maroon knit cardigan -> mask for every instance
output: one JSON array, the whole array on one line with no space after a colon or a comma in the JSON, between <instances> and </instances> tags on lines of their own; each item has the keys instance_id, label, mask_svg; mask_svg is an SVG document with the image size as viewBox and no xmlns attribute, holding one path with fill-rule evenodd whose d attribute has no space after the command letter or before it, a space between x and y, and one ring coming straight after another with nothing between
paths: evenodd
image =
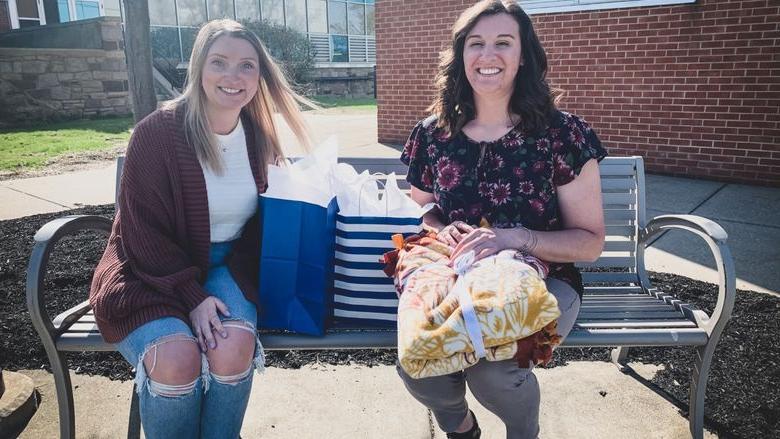
<instances>
[{"instance_id":1,"label":"maroon knit cardigan","mask_svg":"<svg viewBox=\"0 0 780 439\"><path fill-rule=\"evenodd\" d=\"M90 293L90 303L103 338L111 344L120 341L136 328L150 321L164 317L176 317L189 324L188 314L210 294L203 288L209 265L210 227L206 185L202 169L193 148L185 139L183 105L175 110L157 110L137 124L129 142L120 185L116 214L107 246L93 277ZM257 304L259 249L259 221L256 213L247 223L227 260L227 267L247 299ZM247 141L248 155L258 194L264 192L266 186L259 174L260 141L253 128L254 124L242 114Z\"/></svg>"}]
</instances>

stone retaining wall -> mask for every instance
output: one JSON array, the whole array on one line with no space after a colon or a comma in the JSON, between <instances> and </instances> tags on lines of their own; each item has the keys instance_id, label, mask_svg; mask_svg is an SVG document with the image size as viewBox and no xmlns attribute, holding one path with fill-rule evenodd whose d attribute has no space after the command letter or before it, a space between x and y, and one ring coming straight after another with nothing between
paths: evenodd
<instances>
[{"instance_id":1,"label":"stone retaining wall","mask_svg":"<svg viewBox=\"0 0 780 439\"><path fill-rule=\"evenodd\" d=\"M46 120L74 119L114 115L128 115L132 112L128 88L128 78L122 42L122 35L119 20L106 18L101 32L105 49L17 48L0 47L0 126L9 126Z\"/></svg>"},{"instance_id":2,"label":"stone retaining wall","mask_svg":"<svg viewBox=\"0 0 780 439\"><path fill-rule=\"evenodd\" d=\"M357 67L339 68L322 67L314 70L313 75L314 94L319 95L326 95L350 97L374 97L374 78L373 80L374 71L373 67Z\"/></svg>"}]
</instances>

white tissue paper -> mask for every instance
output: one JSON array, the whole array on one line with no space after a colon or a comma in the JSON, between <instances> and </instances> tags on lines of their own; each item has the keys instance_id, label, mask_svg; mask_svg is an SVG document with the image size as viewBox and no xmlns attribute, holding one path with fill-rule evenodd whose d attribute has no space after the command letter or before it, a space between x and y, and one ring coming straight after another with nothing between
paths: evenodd
<instances>
[{"instance_id":1,"label":"white tissue paper","mask_svg":"<svg viewBox=\"0 0 780 439\"><path fill-rule=\"evenodd\" d=\"M434 205L432 204L421 207L398 187L397 178L394 173L386 177L382 176L377 180L367 172L359 174L349 165L339 164L339 171L334 173L334 185L336 192L340 215L345 216L404 218L420 218ZM380 185L384 185L384 195L381 195Z\"/></svg>"},{"instance_id":2,"label":"white tissue paper","mask_svg":"<svg viewBox=\"0 0 780 439\"><path fill-rule=\"evenodd\" d=\"M260 196L272 198L305 202L325 207L329 204L335 195L333 185L333 173L338 159L338 147L335 137L330 137L316 148L311 154L287 166L268 165L268 187L265 193Z\"/></svg>"},{"instance_id":3,"label":"white tissue paper","mask_svg":"<svg viewBox=\"0 0 780 439\"><path fill-rule=\"evenodd\" d=\"M395 173L388 176L379 175L379 180L367 171L359 174L350 164L338 163L338 145L335 137L330 137L314 149L312 153L287 166L268 165L268 187L263 197L305 202L325 207L336 197L340 216L351 216L405 218L420 218L434 205L432 203L422 207L401 191L397 183ZM384 192L379 186L384 185Z\"/></svg>"}]
</instances>

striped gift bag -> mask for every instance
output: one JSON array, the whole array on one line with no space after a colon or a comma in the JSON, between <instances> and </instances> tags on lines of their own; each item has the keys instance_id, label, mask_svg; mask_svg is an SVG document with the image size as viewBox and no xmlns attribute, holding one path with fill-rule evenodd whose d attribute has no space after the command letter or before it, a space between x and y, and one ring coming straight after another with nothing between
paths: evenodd
<instances>
[{"instance_id":1,"label":"striped gift bag","mask_svg":"<svg viewBox=\"0 0 780 439\"><path fill-rule=\"evenodd\" d=\"M395 327L398 299L392 279L383 272L383 264L378 261L383 254L394 249L391 237L395 234L410 235L422 231L422 218L404 218L347 216L337 215L336 224L335 267L334 298L334 324L380 327Z\"/></svg>"}]
</instances>

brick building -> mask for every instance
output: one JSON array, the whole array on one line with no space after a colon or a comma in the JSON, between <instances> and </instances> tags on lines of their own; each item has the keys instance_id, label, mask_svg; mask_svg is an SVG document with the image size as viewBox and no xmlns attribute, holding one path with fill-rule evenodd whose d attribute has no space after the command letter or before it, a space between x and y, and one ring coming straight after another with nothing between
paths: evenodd
<instances>
[{"instance_id":1,"label":"brick building","mask_svg":"<svg viewBox=\"0 0 780 439\"><path fill-rule=\"evenodd\" d=\"M612 155L644 155L647 169L652 172L765 185L780 186L780 4L773 0L738 1L720 0L551 1L533 0L520 2L529 13L548 55L550 83L567 91L560 107L583 116L593 125ZM468 0L431 0L424 9L412 0L384 0L377 2L376 13L378 106L378 132L380 142L404 143L414 123L426 115L425 110L432 98L432 84L440 49L449 42L450 29L459 13L475 2Z\"/></svg>"}]
</instances>

